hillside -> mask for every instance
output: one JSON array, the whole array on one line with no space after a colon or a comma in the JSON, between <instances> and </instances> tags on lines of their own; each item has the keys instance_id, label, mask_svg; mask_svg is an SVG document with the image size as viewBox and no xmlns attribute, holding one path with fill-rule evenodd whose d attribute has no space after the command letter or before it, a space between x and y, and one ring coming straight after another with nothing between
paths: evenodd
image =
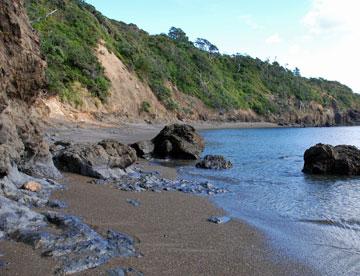
<instances>
[{"instance_id":1,"label":"hillside","mask_svg":"<svg viewBox=\"0 0 360 276\"><path fill-rule=\"evenodd\" d=\"M41 40L41 49L48 63L47 75L49 90L52 94L57 95L64 101L80 107L83 103L83 89L99 100L95 106L112 104L111 112L116 112L127 115L132 111L140 116L161 117L165 118L171 114L178 118L201 119L224 118L228 120L265 120L275 122L314 125L357 123L360 117L356 110L360 110L360 96L353 93L351 89L339 83L322 79L308 79L283 67L276 62L272 63L241 55L221 55L216 46L204 39L200 39L195 43L191 42L180 28L171 28L169 34L150 35L133 24L127 24L106 18L93 7L80 0L25 0L27 9L34 28L39 31ZM124 66L123 70L133 82L126 87L115 89L123 82L122 78L112 77L100 55L112 54ZM122 97L126 97L126 105L113 103L122 101ZM127 111L122 110L131 103L135 104ZM107 49L98 52L102 43Z\"/></svg>"}]
</instances>

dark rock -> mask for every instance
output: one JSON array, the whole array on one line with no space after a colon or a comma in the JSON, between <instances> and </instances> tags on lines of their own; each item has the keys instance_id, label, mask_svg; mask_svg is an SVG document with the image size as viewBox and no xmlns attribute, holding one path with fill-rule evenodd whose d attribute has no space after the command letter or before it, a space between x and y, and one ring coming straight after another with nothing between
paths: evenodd
<instances>
[{"instance_id":1,"label":"dark rock","mask_svg":"<svg viewBox=\"0 0 360 276\"><path fill-rule=\"evenodd\" d=\"M165 127L152 141L154 145L154 156L160 158L170 158L175 159L194 160L199 159L200 155L204 149L204 142L201 136L197 133L193 127L189 125L174 124Z\"/></svg>"},{"instance_id":2,"label":"dark rock","mask_svg":"<svg viewBox=\"0 0 360 276\"><path fill-rule=\"evenodd\" d=\"M47 206L51 208L53 208L62 209L67 208L67 204L65 202L58 200L50 200L47 202Z\"/></svg>"},{"instance_id":3,"label":"dark rock","mask_svg":"<svg viewBox=\"0 0 360 276\"><path fill-rule=\"evenodd\" d=\"M225 189L219 188L207 182L195 182L184 180L171 180L160 178L156 174L142 173L137 173L139 174L125 175L115 179L99 180L96 181L97 184L110 185L121 190L126 191L137 191L135 192L150 191L156 192L165 191L179 191L185 193L189 193L207 195L212 195L219 194L227 192Z\"/></svg>"},{"instance_id":4,"label":"dark rock","mask_svg":"<svg viewBox=\"0 0 360 276\"><path fill-rule=\"evenodd\" d=\"M20 229L11 235L14 240L26 243L42 251L42 256L50 256L58 258L62 263L57 272L60 274L70 274L82 271L99 266L109 261L111 258L123 256L124 257L135 256L135 250L133 246L134 242L132 238L124 234L109 230L105 237L99 234L85 224L79 219L73 216L59 214L52 212L45 212L44 216L49 224L53 225L57 231L46 232L45 230L41 231L28 230Z\"/></svg>"},{"instance_id":5,"label":"dark rock","mask_svg":"<svg viewBox=\"0 0 360 276\"><path fill-rule=\"evenodd\" d=\"M197 168L208 169L229 169L233 166L231 162L226 160L225 159L223 156L219 155L206 155L203 160L197 163L196 166Z\"/></svg>"},{"instance_id":6,"label":"dark rock","mask_svg":"<svg viewBox=\"0 0 360 276\"><path fill-rule=\"evenodd\" d=\"M54 161L57 167L63 170L91 177L104 179L119 176L124 174L124 170L135 162L137 159L135 150L128 146L113 140L105 140L95 144L86 143L82 144L71 144L62 148L54 152Z\"/></svg>"},{"instance_id":7,"label":"dark rock","mask_svg":"<svg viewBox=\"0 0 360 276\"><path fill-rule=\"evenodd\" d=\"M353 146L343 145L339 145L334 147L330 145L318 144L305 151L304 157L304 165L303 172L310 174L323 174L346 175L360 175L360 150Z\"/></svg>"},{"instance_id":8,"label":"dark rock","mask_svg":"<svg viewBox=\"0 0 360 276\"><path fill-rule=\"evenodd\" d=\"M154 150L154 145L152 141L141 141L130 145L136 152L138 157L144 158L147 159L151 158L152 155Z\"/></svg>"},{"instance_id":9,"label":"dark rock","mask_svg":"<svg viewBox=\"0 0 360 276\"><path fill-rule=\"evenodd\" d=\"M212 217L208 218L208 221L216 224L224 224L230 221L231 219L230 217L224 216L219 217L217 216L210 216Z\"/></svg>"},{"instance_id":10,"label":"dark rock","mask_svg":"<svg viewBox=\"0 0 360 276\"><path fill-rule=\"evenodd\" d=\"M107 276L141 276L145 275L143 273L136 270L132 268L125 268L120 267L116 268L107 270Z\"/></svg>"},{"instance_id":11,"label":"dark rock","mask_svg":"<svg viewBox=\"0 0 360 276\"><path fill-rule=\"evenodd\" d=\"M137 207L141 205L141 203L139 201L131 199L127 199L127 202L135 207Z\"/></svg>"}]
</instances>

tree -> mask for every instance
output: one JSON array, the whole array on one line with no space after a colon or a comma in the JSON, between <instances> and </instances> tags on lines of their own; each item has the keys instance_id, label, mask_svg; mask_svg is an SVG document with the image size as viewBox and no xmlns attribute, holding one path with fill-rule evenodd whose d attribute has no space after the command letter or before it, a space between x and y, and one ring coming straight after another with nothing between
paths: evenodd
<instances>
[{"instance_id":1,"label":"tree","mask_svg":"<svg viewBox=\"0 0 360 276\"><path fill-rule=\"evenodd\" d=\"M300 70L297 66L293 71L294 76L297 77L301 77L301 75Z\"/></svg>"},{"instance_id":2,"label":"tree","mask_svg":"<svg viewBox=\"0 0 360 276\"><path fill-rule=\"evenodd\" d=\"M203 51L209 52L211 54L219 53L219 49L213 44L207 40L203 38L197 38L196 42L194 43L196 47Z\"/></svg>"},{"instance_id":3,"label":"tree","mask_svg":"<svg viewBox=\"0 0 360 276\"><path fill-rule=\"evenodd\" d=\"M179 42L188 43L189 41L189 40L186 34L181 28L171 27L169 31L168 36L172 39Z\"/></svg>"}]
</instances>

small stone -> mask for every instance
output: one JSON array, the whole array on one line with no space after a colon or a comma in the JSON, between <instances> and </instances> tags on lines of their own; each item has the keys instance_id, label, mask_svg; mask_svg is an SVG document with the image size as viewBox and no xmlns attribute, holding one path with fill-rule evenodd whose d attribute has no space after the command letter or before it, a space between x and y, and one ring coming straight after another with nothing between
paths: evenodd
<instances>
[{"instance_id":1,"label":"small stone","mask_svg":"<svg viewBox=\"0 0 360 276\"><path fill-rule=\"evenodd\" d=\"M52 208L56 208L60 209L67 208L67 207L66 203L63 202L59 200L49 200L47 204L48 207Z\"/></svg>"},{"instance_id":2,"label":"small stone","mask_svg":"<svg viewBox=\"0 0 360 276\"><path fill-rule=\"evenodd\" d=\"M127 199L127 203L128 203L134 206L135 207L137 207L141 205L141 203L139 201L131 199Z\"/></svg>"},{"instance_id":3,"label":"small stone","mask_svg":"<svg viewBox=\"0 0 360 276\"><path fill-rule=\"evenodd\" d=\"M231 219L230 217L224 216L219 217L217 216L210 216L212 217L208 218L208 221L216 224L224 224L230 221Z\"/></svg>"},{"instance_id":4,"label":"small stone","mask_svg":"<svg viewBox=\"0 0 360 276\"><path fill-rule=\"evenodd\" d=\"M30 181L26 183L21 187L21 188L25 190L27 190L33 192L39 192L42 188L41 184L38 183L34 181Z\"/></svg>"}]
</instances>

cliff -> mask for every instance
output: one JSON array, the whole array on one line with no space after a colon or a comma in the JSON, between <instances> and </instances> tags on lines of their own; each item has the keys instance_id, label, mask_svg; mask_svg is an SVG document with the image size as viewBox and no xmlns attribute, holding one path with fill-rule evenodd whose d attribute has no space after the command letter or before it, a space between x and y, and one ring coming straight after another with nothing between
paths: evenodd
<instances>
[{"instance_id":1,"label":"cliff","mask_svg":"<svg viewBox=\"0 0 360 276\"><path fill-rule=\"evenodd\" d=\"M47 143L43 140L43 136L36 117L32 115L31 106L42 92L45 86L45 71L46 63L42 58L40 52L39 39L36 33L32 28L29 23L22 1L18 0L5 0L0 2L0 124L0 177L6 176L14 165L24 172L34 175L38 175L54 177L59 176L58 172L53 165L51 156L49 152Z\"/></svg>"}]
</instances>

